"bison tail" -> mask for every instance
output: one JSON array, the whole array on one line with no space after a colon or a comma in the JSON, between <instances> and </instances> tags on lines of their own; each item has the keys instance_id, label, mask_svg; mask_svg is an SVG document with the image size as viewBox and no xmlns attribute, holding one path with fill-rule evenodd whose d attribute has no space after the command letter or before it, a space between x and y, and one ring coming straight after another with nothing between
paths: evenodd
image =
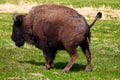
<instances>
[{"instance_id":1,"label":"bison tail","mask_svg":"<svg viewBox=\"0 0 120 80\"><path fill-rule=\"evenodd\" d=\"M89 29L94 25L98 18L99 20L102 16L102 13L100 12L98 12L95 19L91 25L90 24ZM90 44L91 39L90 41L91 35L90 29L87 34L87 39Z\"/></svg>"},{"instance_id":2,"label":"bison tail","mask_svg":"<svg viewBox=\"0 0 120 80\"><path fill-rule=\"evenodd\" d=\"M97 20L98 18L99 20L102 16L102 13L100 12L98 12L95 19L91 25L90 24L89 29L92 27Z\"/></svg>"}]
</instances>

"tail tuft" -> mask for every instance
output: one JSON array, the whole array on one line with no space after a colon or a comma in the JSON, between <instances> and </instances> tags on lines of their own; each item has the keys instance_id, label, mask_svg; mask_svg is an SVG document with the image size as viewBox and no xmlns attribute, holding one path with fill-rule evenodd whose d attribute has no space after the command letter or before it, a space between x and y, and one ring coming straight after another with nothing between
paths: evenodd
<instances>
[{"instance_id":1,"label":"tail tuft","mask_svg":"<svg viewBox=\"0 0 120 80\"><path fill-rule=\"evenodd\" d=\"M92 27L97 20L98 19L102 18L102 13L100 12L98 12L95 19L91 25L90 24L89 29Z\"/></svg>"},{"instance_id":2,"label":"tail tuft","mask_svg":"<svg viewBox=\"0 0 120 80\"><path fill-rule=\"evenodd\" d=\"M100 18L98 19L102 18L102 13L100 12L98 12L96 18Z\"/></svg>"}]
</instances>

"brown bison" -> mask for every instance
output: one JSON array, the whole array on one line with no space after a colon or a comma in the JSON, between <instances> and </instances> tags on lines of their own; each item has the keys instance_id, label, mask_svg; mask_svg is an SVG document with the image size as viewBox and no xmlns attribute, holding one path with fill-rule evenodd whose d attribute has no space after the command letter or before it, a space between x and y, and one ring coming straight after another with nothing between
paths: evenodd
<instances>
[{"instance_id":1,"label":"brown bison","mask_svg":"<svg viewBox=\"0 0 120 80\"><path fill-rule=\"evenodd\" d=\"M67 51L69 54L71 59L63 70L63 72L68 72L74 63L77 57L78 57L78 53L76 51L76 47L79 46L80 46L82 50L85 54L87 59L87 63L86 66L85 71L91 71L91 53L89 48L90 34L90 29L96 21L97 19L101 18L102 14L101 12L98 12L94 21L91 25L88 25L84 17L78 13L78 12L73 9L63 6L52 4L44 4L46 5L41 5L33 7L27 15L13 15L13 22L14 20L12 35L12 39L18 47L23 46L25 42L27 42L34 45L38 48L42 50L46 61L45 64L45 69L47 70L53 67L53 60L55 59L55 55L58 49L59 50L67 50Z\"/></svg>"}]
</instances>

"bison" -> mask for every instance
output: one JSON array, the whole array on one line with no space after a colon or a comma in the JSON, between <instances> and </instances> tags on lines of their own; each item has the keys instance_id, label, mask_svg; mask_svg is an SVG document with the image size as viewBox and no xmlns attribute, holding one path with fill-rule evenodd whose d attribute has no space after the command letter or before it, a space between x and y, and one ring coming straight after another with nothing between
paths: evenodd
<instances>
[{"instance_id":1,"label":"bison","mask_svg":"<svg viewBox=\"0 0 120 80\"><path fill-rule=\"evenodd\" d=\"M18 47L23 46L25 42L27 42L34 45L38 48L42 50L45 58L45 69L47 70L53 67L54 66L53 61L54 61L57 50L66 50L69 54L71 59L63 70L63 72L68 72L74 63L76 59L78 56L78 54L76 50L77 46L80 46L82 50L86 56L87 60L85 71L91 71L91 53L89 48L90 38L90 28L93 26L97 19L101 18L102 14L101 12L98 12L95 19L91 25L90 24L89 26L84 17L75 10L71 8L59 5L51 4L45 4L43 5L39 5L34 7L30 10L28 14L24 15L25 14L16 14L12 16L13 22L14 20L12 34L12 39Z\"/></svg>"}]
</instances>

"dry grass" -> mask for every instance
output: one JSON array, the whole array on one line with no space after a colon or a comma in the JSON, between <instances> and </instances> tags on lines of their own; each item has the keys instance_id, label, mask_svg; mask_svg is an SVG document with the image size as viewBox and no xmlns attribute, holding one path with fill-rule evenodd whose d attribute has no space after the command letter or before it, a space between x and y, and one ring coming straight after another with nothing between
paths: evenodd
<instances>
[{"instance_id":1,"label":"dry grass","mask_svg":"<svg viewBox=\"0 0 120 80\"><path fill-rule=\"evenodd\" d=\"M89 19L93 19L96 13L99 11L103 13L102 19L104 20L115 19L120 19L120 15L118 14L120 14L120 10L116 10L109 8L107 8L103 7L99 8L85 7L83 8L78 8L76 9L77 11L85 16L88 16L85 18Z\"/></svg>"},{"instance_id":2,"label":"dry grass","mask_svg":"<svg viewBox=\"0 0 120 80\"><path fill-rule=\"evenodd\" d=\"M25 12L25 13L29 12L30 9L34 6L39 5L37 3L29 2L31 3L26 3L22 1L18 4L18 5L6 3L7 4L1 4L0 7L0 12L10 13L19 12L17 13Z\"/></svg>"},{"instance_id":3,"label":"dry grass","mask_svg":"<svg viewBox=\"0 0 120 80\"><path fill-rule=\"evenodd\" d=\"M93 19L97 12L99 11L103 13L103 15L102 19L105 20L116 19L120 19L120 10L110 9L112 8L105 8L104 6L100 8L87 7L81 8L75 8L78 12L84 16L85 16L86 19ZM28 13L30 9L34 6L39 5L37 3L33 3L33 2L26 3L23 1L21 1L18 5L6 3L7 4L1 4L0 7L0 12L5 13ZM74 7L70 6L68 7L72 7L72 8ZM60 3L55 3L58 4Z\"/></svg>"}]
</instances>

